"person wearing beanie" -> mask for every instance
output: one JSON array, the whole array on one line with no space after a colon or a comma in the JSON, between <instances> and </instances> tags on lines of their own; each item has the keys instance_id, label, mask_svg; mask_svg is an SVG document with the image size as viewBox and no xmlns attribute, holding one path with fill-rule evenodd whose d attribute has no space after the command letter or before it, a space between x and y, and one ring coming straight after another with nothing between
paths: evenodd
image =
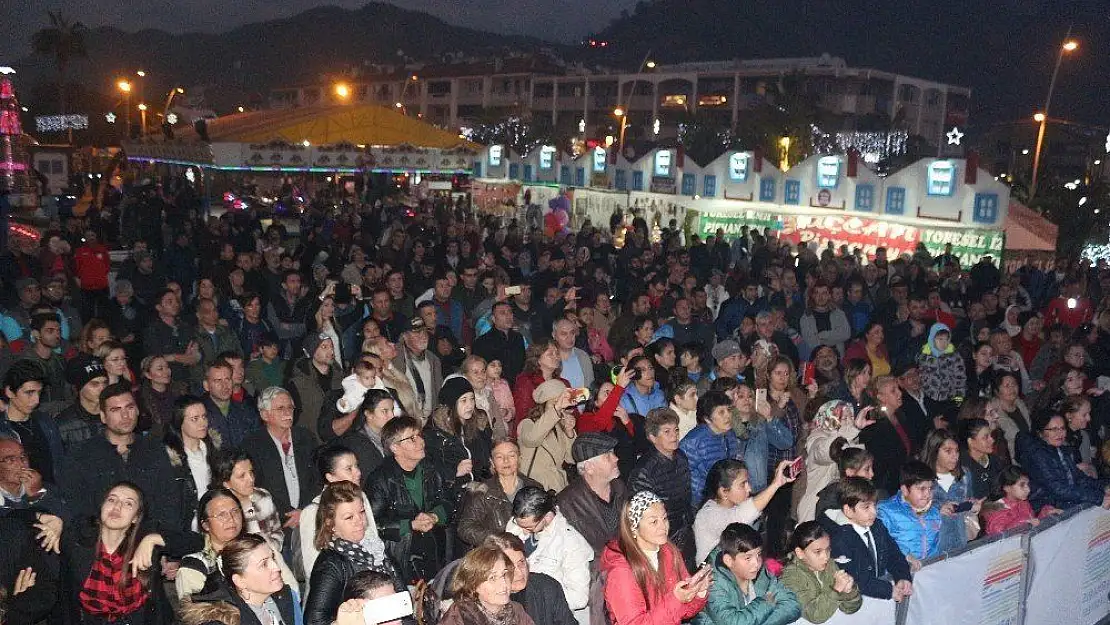
<instances>
[{"instance_id":1,"label":"person wearing beanie","mask_svg":"<svg viewBox=\"0 0 1110 625\"><path fill-rule=\"evenodd\" d=\"M76 360L71 361L66 372L67 381L72 385L77 394L76 400L57 415L56 421L63 445L67 453L76 445L92 438L101 433L103 427L99 402L100 394L108 384L108 375L100 361L94 358L81 363Z\"/></svg>"},{"instance_id":2,"label":"person wearing beanie","mask_svg":"<svg viewBox=\"0 0 1110 625\"><path fill-rule=\"evenodd\" d=\"M334 360L335 347L333 340L329 335L318 332L311 332L303 341L303 357L294 363L288 387L297 411L296 422L313 433L318 432L318 423L324 408L325 397L333 391L341 389L343 376Z\"/></svg>"},{"instance_id":3,"label":"person wearing beanie","mask_svg":"<svg viewBox=\"0 0 1110 625\"><path fill-rule=\"evenodd\" d=\"M490 476L490 460L493 444L488 418L477 414L473 387L465 377L455 376L445 381L438 394L439 405L434 409L423 431L428 457L439 474L447 491L448 514L453 519L467 486L470 482L484 480Z\"/></svg>"}]
</instances>

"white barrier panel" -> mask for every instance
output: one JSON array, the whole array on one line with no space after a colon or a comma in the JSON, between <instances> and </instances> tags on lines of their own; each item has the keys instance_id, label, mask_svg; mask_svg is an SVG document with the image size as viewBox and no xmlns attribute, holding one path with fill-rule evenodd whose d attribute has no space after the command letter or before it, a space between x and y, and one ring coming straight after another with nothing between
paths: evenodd
<instances>
[{"instance_id":1,"label":"white barrier panel","mask_svg":"<svg viewBox=\"0 0 1110 625\"><path fill-rule=\"evenodd\" d=\"M1011 536L926 566L914 576L913 584L914 592L910 599L905 624L910 625L950 625L956 623L987 625L1019 625L1025 561L1020 536Z\"/></svg>"},{"instance_id":2,"label":"white barrier panel","mask_svg":"<svg viewBox=\"0 0 1110 625\"><path fill-rule=\"evenodd\" d=\"M1056 625L1092 625L1110 613L1110 598L1106 595L1110 589L1110 513L1101 508L1092 508L1032 536L1030 545L1031 579L1030 589L1026 601L1026 623L1033 625L1048 623Z\"/></svg>"},{"instance_id":3,"label":"white barrier panel","mask_svg":"<svg viewBox=\"0 0 1110 625\"><path fill-rule=\"evenodd\" d=\"M868 597L864 597L860 610L850 615L839 611L829 620L824 622L823 625L889 625L895 622L896 610L896 603L891 600L885 600ZM809 621L803 618L796 621L794 625L814 625Z\"/></svg>"}]
</instances>

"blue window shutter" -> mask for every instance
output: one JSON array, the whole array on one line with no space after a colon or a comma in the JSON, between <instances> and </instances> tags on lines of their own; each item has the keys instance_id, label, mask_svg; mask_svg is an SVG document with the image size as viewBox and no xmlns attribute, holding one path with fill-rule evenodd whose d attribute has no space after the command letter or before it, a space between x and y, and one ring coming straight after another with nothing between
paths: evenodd
<instances>
[{"instance_id":1,"label":"blue window shutter","mask_svg":"<svg viewBox=\"0 0 1110 625\"><path fill-rule=\"evenodd\" d=\"M993 224L997 222L999 211L999 198L997 194L989 193L983 194L976 194L974 200L973 221L986 224Z\"/></svg>"},{"instance_id":2,"label":"blue window shutter","mask_svg":"<svg viewBox=\"0 0 1110 625\"><path fill-rule=\"evenodd\" d=\"M801 198L801 188L800 181L796 180L787 180L784 184L784 203L794 205L799 205Z\"/></svg>"},{"instance_id":3,"label":"blue window shutter","mask_svg":"<svg viewBox=\"0 0 1110 625\"><path fill-rule=\"evenodd\" d=\"M902 187L891 187L887 189L886 210L886 214L903 215L905 212L905 206L906 190Z\"/></svg>"},{"instance_id":4,"label":"blue window shutter","mask_svg":"<svg viewBox=\"0 0 1110 625\"><path fill-rule=\"evenodd\" d=\"M616 169L614 176L614 187L619 190L627 190L627 171L623 169Z\"/></svg>"},{"instance_id":5,"label":"blue window shutter","mask_svg":"<svg viewBox=\"0 0 1110 625\"><path fill-rule=\"evenodd\" d=\"M472 171L474 177L478 178L482 177L482 162L480 161L473 162Z\"/></svg>"},{"instance_id":6,"label":"blue window shutter","mask_svg":"<svg viewBox=\"0 0 1110 625\"><path fill-rule=\"evenodd\" d=\"M715 197L717 182L715 175L706 175L704 178L704 190L703 194L707 197Z\"/></svg>"},{"instance_id":7,"label":"blue window shutter","mask_svg":"<svg viewBox=\"0 0 1110 625\"><path fill-rule=\"evenodd\" d=\"M529 182L533 181L533 168L531 164L524 164L524 181Z\"/></svg>"},{"instance_id":8,"label":"blue window shutter","mask_svg":"<svg viewBox=\"0 0 1110 625\"><path fill-rule=\"evenodd\" d=\"M585 168L581 167L576 168L575 177L575 186L581 187L585 187Z\"/></svg>"},{"instance_id":9,"label":"blue window shutter","mask_svg":"<svg viewBox=\"0 0 1110 625\"><path fill-rule=\"evenodd\" d=\"M857 211L871 212L873 210L874 198L874 189L873 185L867 184L865 185L858 185L856 188L856 195L855 202Z\"/></svg>"},{"instance_id":10,"label":"blue window shutter","mask_svg":"<svg viewBox=\"0 0 1110 625\"><path fill-rule=\"evenodd\" d=\"M683 173L681 181L681 191L682 195L693 196L696 190L696 175L689 173Z\"/></svg>"},{"instance_id":11,"label":"blue window shutter","mask_svg":"<svg viewBox=\"0 0 1110 625\"><path fill-rule=\"evenodd\" d=\"M637 191L643 191L644 175L642 171L637 170L632 172L632 190Z\"/></svg>"},{"instance_id":12,"label":"blue window shutter","mask_svg":"<svg viewBox=\"0 0 1110 625\"><path fill-rule=\"evenodd\" d=\"M520 179L520 168L519 164L515 163L510 163L509 168L509 179L516 180Z\"/></svg>"},{"instance_id":13,"label":"blue window shutter","mask_svg":"<svg viewBox=\"0 0 1110 625\"><path fill-rule=\"evenodd\" d=\"M566 185L570 186L572 182L570 166L566 165L562 165L560 169L560 183Z\"/></svg>"},{"instance_id":14,"label":"blue window shutter","mask_svg":"<svg viewBox=\"0 0 1110 625\"><path fill-rule=\"evenodd\" d=\"M768 202L772 202L775 200L776 188L775 180L772 178L769 178L760 180L760 188L759 197L760 201Z\"/></svg>"}]
</instances>

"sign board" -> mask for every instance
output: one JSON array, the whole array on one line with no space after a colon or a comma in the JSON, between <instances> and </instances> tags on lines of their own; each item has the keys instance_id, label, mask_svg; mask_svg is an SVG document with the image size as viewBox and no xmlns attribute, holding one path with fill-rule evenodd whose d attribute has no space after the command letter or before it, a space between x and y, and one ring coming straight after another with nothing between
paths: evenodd
<instances>
[{"instance_id":1,"label":"sign board","mask_svg":"<svg viewBox=\"0 0 1110 625\"><path fill-rule=\"evenodd\" d=\"M952 623L975 623L979 625L1012 625L1019 622L1024 583L1025 557L1021 547L1022 536L1011 536L924 567L914 576L913 585L914 591L910 598L905 625L948 625Z\"/></svg>"},{"instance_id":2,"label":"sign board","mask_svg":"<svg viewBox=\"0 0 1110 625\"><path fill-rule=\"evenodd\" d=\"M658 176L652 176L650 184L650 191L656 193L677 194L676 180L672 177Z\"/></svg>"},{"instance_id":3,"label":"sign board","mask_svg":"<svg viewBox=\"0 0 1110 625\"><path fill-rule=\"evenodd\" d=\"M924 243L927 250L934 255L942 254L946 243L952 243L953 254L959 257L963 266L970 266L987 253L999 259L1004 247L1004 232L999 230L961 229L918 226L851 215L778 215L754 211L746 211L735 213L699 213L692 224L695 233L702 237L714 234L718 228L724 229L726 237L739 235L742 226L761 229L769 227L779 231L780 240L793 244L814 242L822 250L830 240L836 248L843 244L851 248L860 247L868 257L873 257L877 247L886 247L890 258L913 253L918 243Z\"/></svg>"}]
</instances>

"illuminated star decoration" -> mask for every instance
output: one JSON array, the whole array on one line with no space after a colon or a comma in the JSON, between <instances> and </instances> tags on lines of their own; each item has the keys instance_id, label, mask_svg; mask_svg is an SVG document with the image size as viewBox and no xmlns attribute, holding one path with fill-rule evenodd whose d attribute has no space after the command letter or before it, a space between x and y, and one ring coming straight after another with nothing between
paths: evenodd
<instances>
[{"instance_id":1,"label":"illuminated star decoration","mask_svg":"<svg viewBox=\"0 0 1110 625\"><path fill-rule=\"evenodd\" d=\"M114 112L110 112L105 115L105 117L106 121L111 124L115 123L117 118L116 114Z\"/></svg>"},{"instance_id":2,"label":"illuminated star decoration","mask_svg":"<svg viewBox=\"0 0 1110 625\"><path fill-rule=\"evenodd\" d=\"M174 113L170 113L166 115L166 122L171 125L175 125L178 121L178 116Z\"/></svg>"},{"instance_id":3,"label":"illuminated star decoration","mask_svg":"<svg viewBox=\"0 0 1110 625\"><path fill-rule=\"evenodd\" d=\"M953 129L946 134L948 145L961 145L961 141L964 135L959 129L958 127L953 127Z\"/></svg>"}]
</instances>

